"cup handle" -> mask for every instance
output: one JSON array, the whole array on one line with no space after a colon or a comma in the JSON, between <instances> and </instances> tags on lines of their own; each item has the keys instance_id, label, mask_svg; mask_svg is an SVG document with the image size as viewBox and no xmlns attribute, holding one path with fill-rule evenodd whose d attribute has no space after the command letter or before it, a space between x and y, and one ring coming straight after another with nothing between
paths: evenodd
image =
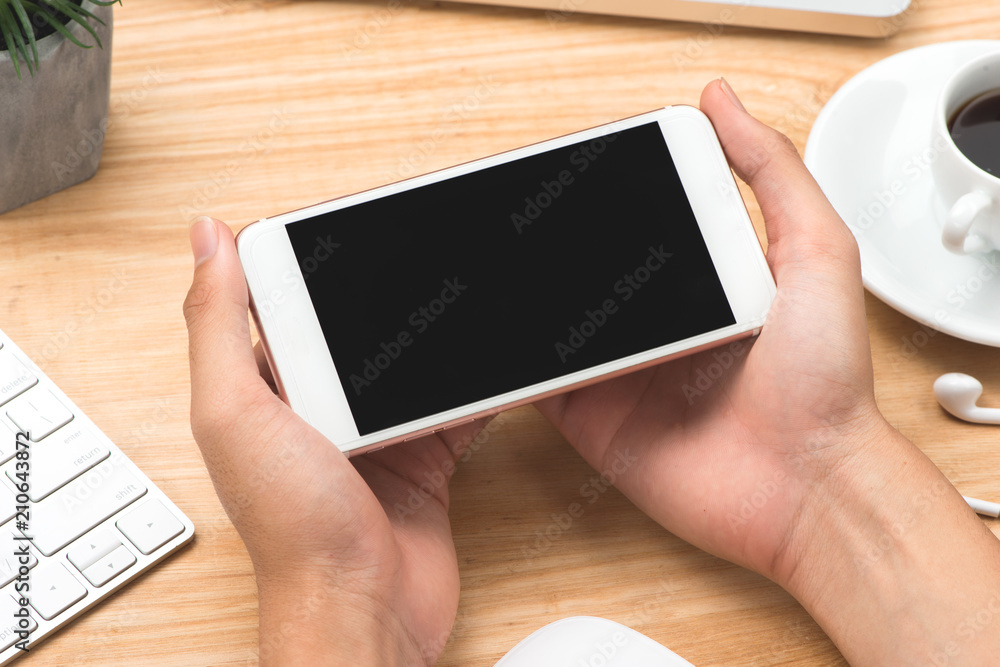
<instances>
[{"instance_id":1,"label":"cup handle","mask_svg":"<svg viewBox=\"0 0 1000 667\"><path fill-rule=\"evenodd\" d=\"M969 234L975 220L981 213L992 205L991 199L981 191L974 191L961 197L950 210L942 234L942 242L948 250L956 254L969 254L981 252L988 249L989 245L979 234Z\"/></svg>"}]
</instances>

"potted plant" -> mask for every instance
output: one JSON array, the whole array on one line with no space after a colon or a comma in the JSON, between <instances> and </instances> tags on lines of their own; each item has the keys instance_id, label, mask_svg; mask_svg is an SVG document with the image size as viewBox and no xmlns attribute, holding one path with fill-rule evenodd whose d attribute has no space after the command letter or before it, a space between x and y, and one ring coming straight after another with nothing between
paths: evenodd
<instances>
[{"instance_id":1,"label":"potted plant","mask_svg":"<svg viewBox=\"0 0 1000 667\"><path fill-rule=\"evenodd\" d=\"M0 180L0 214L92 177L96 172L102 150L109 106L112 11L110 6L118 0L0 0Z\"/></svg>"}]
</instances>

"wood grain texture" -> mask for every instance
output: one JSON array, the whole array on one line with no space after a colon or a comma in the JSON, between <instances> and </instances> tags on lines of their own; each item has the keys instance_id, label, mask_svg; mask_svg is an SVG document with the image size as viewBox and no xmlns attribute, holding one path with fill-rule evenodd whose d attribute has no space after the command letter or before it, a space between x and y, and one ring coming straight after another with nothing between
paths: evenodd
<instances>
[{"instance_id":1,"label":"wood grain texture","mask_svg":"<svg viewBox=\"0 0 1000 667\"><path fill-rule=\"evenodd\" d=\"M195 213L209 213L240 227L252 220L673 103L696 104L705 83L724 74L755 115L786 132L801 149L822 105L851 76L887 55L932 42L1000 36L1000 15L993 0L914 0L914 10L900 33L887 41L844 38L581 15L554 22L540 12L447 3L230 0L127 0L115 15L111 120L100 170L95 179L0 217L0 324L191 518L198 529L192 546L31 652L24 665L256 665L256 597L250 560L216 497L190 432L186 334L181 309L191 270L186 228ZM512 411L454 478L452 514L463 585L460 611L440 665L490 665L524 636L548 622L574 614L595 614L626 623L700 665L843 665L839 652L793 599L769 581L692 548L654 524L611 488L565 530L552 520L575 502L594 473L534 409ZM888 418L921 447L967 495L996 499L1000 454L994 429L957 423L937 409L929 387L942 371L974 371L988 388L984 401L1000 406L1000 352L932 332L869 296L868 305L878 399ZM744 187L755 224L762 226L759 211Z\"/></svg>"}]
</instances>

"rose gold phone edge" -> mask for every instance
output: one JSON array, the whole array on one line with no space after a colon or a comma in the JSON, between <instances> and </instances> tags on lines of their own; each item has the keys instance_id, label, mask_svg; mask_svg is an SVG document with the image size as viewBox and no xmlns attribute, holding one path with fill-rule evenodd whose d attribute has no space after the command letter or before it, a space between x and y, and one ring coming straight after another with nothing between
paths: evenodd
<instances>
[{"instance_id":1,"label":"rose gold phone edge","mask_svg":"<svg viewBox=\"0 0 1000 667\"><path fill-rule=\"evenodd\" d=\"M349 458L380 450L390 446L407 442L431 435L484 418L494 416L500 413L603 382L712 349L716 349L735 342L756 337L762 328L758 328L652 360L636 364L530 397L513 401L494 408L480 411L470 416L448 421L432 428L421 429L411 434L391 438L368 445L342 452ZM289 400L279 375L272 360L272 354L265 338L260 335L260 342L277 389L281 399L288 405ZM256 309L251 299L250 310L259 335L261 330L261 326Z\"/></svg>"}]
</instances>

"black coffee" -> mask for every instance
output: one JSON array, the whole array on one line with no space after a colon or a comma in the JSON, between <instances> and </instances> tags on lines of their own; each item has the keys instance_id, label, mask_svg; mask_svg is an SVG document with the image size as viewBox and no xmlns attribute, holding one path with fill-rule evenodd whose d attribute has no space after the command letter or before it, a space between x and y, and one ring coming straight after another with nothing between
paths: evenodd
<instances>
[{"instance_id":1,"label":"black coffee","mask_svg":"<svg viewBox=\"0 0 1000 667\"><path fill-rule=\"evenodd\" d=\"M958 110L949 123L949 130L952 138L961 152L980 168L995 176L1000 176L1000 88L980 94Z\"/></svg>"}]
</instances>

